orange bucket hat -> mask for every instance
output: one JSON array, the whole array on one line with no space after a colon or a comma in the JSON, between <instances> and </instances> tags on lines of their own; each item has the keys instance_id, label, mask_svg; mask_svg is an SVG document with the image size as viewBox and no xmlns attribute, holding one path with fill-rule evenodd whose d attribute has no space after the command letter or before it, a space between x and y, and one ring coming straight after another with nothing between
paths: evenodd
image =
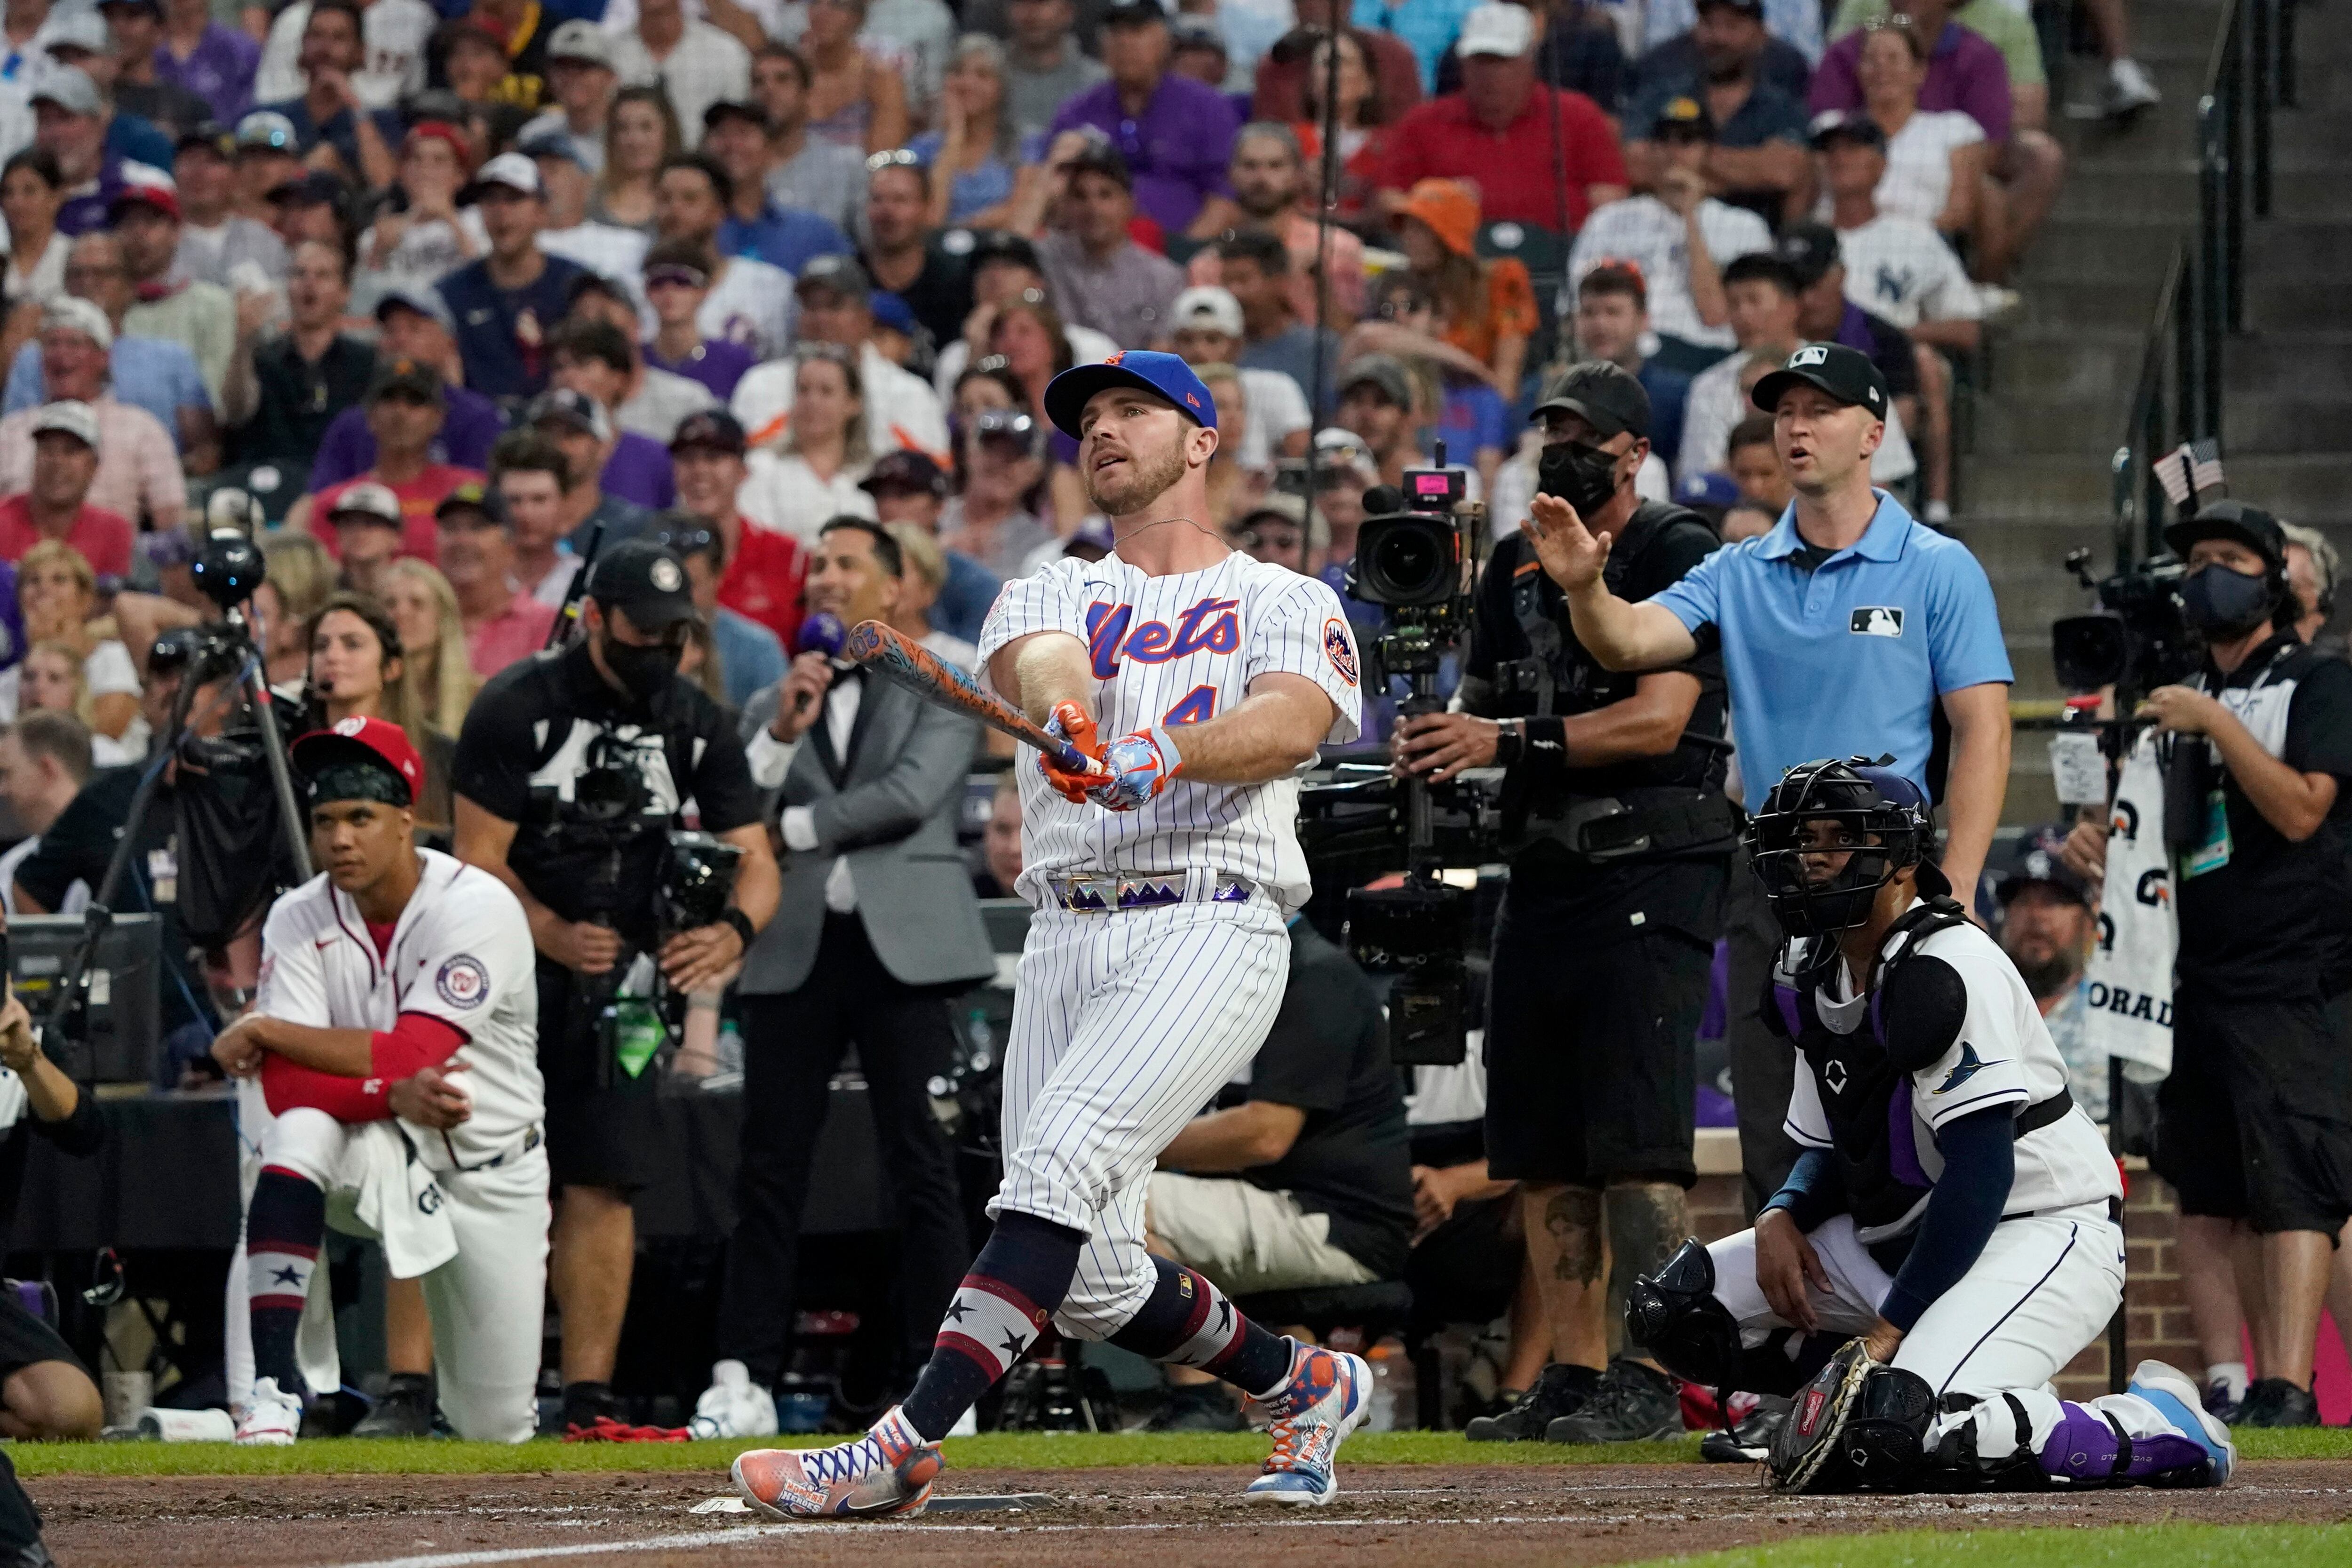
<instances>
[{"instance_id":1,"label":"orange bucket hat","mask_svg":"<svg viewBox=\"0 0 2352 1568\"><path fill-rule=\"evenodd\" d=\"M1479 198L1465 182L1443 178L1425 178L1414 184L1399 213L1399 218L1416 218L1428 226L1446 248L1464 257L1475 254L1475 239L1481 215Z\"/></svg>"}]
</instances>

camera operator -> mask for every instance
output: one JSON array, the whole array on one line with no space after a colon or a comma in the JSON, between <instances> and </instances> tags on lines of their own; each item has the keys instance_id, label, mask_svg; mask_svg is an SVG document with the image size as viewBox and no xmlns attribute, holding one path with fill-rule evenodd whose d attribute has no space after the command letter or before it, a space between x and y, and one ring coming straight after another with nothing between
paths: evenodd
<instances>
[{"instance_id":1,"label":"camera operator","mask_svg":"<svg viewBox=\"0 0 2352 1568\"><path fill-rule=\"evenodd\" d=\"M614 1421L609 1383L629 1293L635 1237L630 1195L648 1183L647 1161L657 1139L653 1096L657 1076L641 1056L625 1061L597 1015L643 954L653 953L671 991L686 994L716 983L738 963L777 904L778 877L744 752L719 708L677 668L695 609L683 566L668 549L632 540L609 549L592 565L580 615L585 635L567 648L525 659L488 681L467 715L455 765L457 858L499 875L522 899L538 952L540 1067L546 1079L549 1153L558 1196L550 1277L562 1317L563 1423L578 1436L623 1440L642 1431ZM661 939L654 917L669 836L688 798L698 805L700 828L743 851L731 903L721 921Z\"/></svg>"},{"instance_id":2,"label":"camera operator","mask_svg":"<svg viewBox=\"0 0 2352 1568\"><path fill-rule=\"evenodd\" d=\"M160 914L163 977L160 993L163 1048L158 1065L159 1081L167 1087L176 1083L178 1063L205 1058L215 1024L202 1002L205 984L179 920L182 847L178 839L177 762L167 762L152 797L113 906L118 911ZM99 770L42 835L39 847L15 868L14 901L16 910L33 916L61 910L77 884L98 889L127 823L143 769L132 766ZM177 631L158 641L142 687L141 710L161 747L170 735L173 707L196 637ZM233 696L224 687L201 691L188 708L188 732L204 737L218 735Z\"/></svg>"},{"instance_id":3,"label":"camera operator","mask_svg":"<svg viewBox=\"0 0 2352 1568\"><path fill-rule=\"evenodd\" d=\"M1559 587L1538 568L1531 540L1501 540L1480 582L1459 712L1402 719L1395 746L1402 766L1442 781L1470 766L1505 765L1504 813L1512 871L1496 931L1486 1043L1488 1173L1521 1182L1524 1227L1550 1327L1552 1363L1512 1409L1473 1426L1476 1440L1621 1441L1658 1437L1681 1429L1675 1381L1633 1355L1609 1356L1610 1302L1636 1274L1656 1268L1689 1230L1685 1193L1694 1182L1695 1036L1705 1001L1736 824L1722 789L1727 749L1720 655L1694 648L1674 668L1613 675L1578 644ZM1539 486L1572 507L1612 548L1606 576L1613 590L1639 599L1669 587L1717 547L1714 533L1696 512L1639 498L1634 479L1649 452L1650 398L1637 379L1614 363L1592 360L1569 367L1534 413L1544 427Z\"/></svg>"},{"instance_id":4,"label":"camera operator","mask_svg":"<svg viewBox=\"0 0 2352 1568\"><path fill-rule=\"evenodd\" d=\"M853 1039L898 1220L898 1291L905 1333L890 1392L900 1393L931 1353L937 1315L945 1311L971 1259L951 1145L932 1110L928 1083L951 1069L955 1041L947 1000L994 972L986 932L954 841L965 780L980 738L977 723L814 649L798 655L782 680L752 698L742 725L755 779L781 790L778 831L789 852L778 917L752 950L739 985L745 1037L744 1121L736 1213L719 1315L713 1384L697 1405L697 1436L761 1436L778 1429L772 1391L790 1352L799 1238L816 1142L830 1108L827 1086ZM890 618L902 591L906 565L897 542L877 522L839 516L817 534L806 582L807 608L849 624Z\"/></svg>"},{"instance_id":5,"label":"camera operator","mask_svg":"<svg viewBox=\"0 0 2352 1568\"><path fill-rule=\"evenodd\" d=\"M2138 710L2174 747L2165 773L2166 839L2179 859L2172 1070L2159 1090L2154 1166L2179 1193L2181 1274L2210 1367L2236 1363L2240 1329L2230 1254L2241 1228L2259 1237L2263 1314L2255 1348L2261 1371L2233 1421L2263 1427L2318 1424L2310 1387L2315 1342L2336 1235L2352 1216L2352 1061L2340 1031L2352 1000L2352 957L2345 930L2345 837L2352 808L2352 668L2298 639L2283 529L2266 511L2224 500L2167 529L2166 542L2188 565L2178 591L2189 626L2206 640L2205 665L2187 681L2153 689ZM2070 840L2070 859L2095 861L2105 827L2080 824Z\"/></svg>"},{"instance_id":6,"label":"camera operator","mask_svg":"<svg viewBox=\"0 0 2352 1568\"><path fill-rule=\"evenodd\" d=\"M2001 811L2010 765L2008 689L2012 675L1990 583L1966 547L1915 521L1895 499L1870 484L1870 461L1888 431L1889 388L1867 355L1837 344L1804 344L1756 384L1750 401L1773 417L1774 449L1796 494L1776 527L1761 539L1721 550L1662 595L1643 602L1620 592L1604 571L1610 550L1562 500L1538 496L1526 529L1548 577L1564 587L1575 636L1604 668L1625 670L1672 668L1705 647L1721 647L1746 803L1753 812L1787 769L1813 758L1890 753L1899 773L1927 789L1937 710L1950 723L1947 832L1941 867L1955 887L1974 888ZM1728 925L1731 1012L1727 1042L1750 1206L1779 1191L1797 1156L1780 1122L1792 1089L1795 1055L1764 1027L1756 1002L1784 936L1750 876L1736 874Z\"/></svg>"}]
</instances>

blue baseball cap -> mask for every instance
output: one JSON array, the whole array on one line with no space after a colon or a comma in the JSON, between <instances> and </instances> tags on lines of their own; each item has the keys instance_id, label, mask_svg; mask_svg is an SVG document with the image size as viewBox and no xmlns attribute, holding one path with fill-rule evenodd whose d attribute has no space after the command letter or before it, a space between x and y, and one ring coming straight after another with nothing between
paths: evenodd
<instances>
[{"instance_id":1,"label":"blue baseball cap","mask_svg":"<svg viewBox=\"0 0 2352 1568\"><path fill-rule=\"evenodd\" d=\"M1064 434L1078 439L1080 418L1088 401L1102 390L1124 386L1141 388L1160 396L1209 429L1219 427L1213 395L1187 363L1176 354L1151 351L1121 351L1101 363L1077 365L1055 376L1045 394L1045 407L1050 420Z\"/></svg>"}]
</instances>

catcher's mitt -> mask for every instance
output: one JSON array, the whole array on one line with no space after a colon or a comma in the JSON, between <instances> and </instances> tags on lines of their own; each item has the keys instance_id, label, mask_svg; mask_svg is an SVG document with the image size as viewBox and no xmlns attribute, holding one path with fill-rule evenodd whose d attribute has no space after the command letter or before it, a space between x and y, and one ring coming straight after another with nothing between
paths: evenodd
<instances>
[{"instance_id":1,"label":"catcher's mitt","mask_svg":"<svg viewBox=\"0 0 2352 1568\"><path fill-rule=\"evenodd\" d=\"M1933 1392L1917 1374L1873 1361L1859 1337L1842 1347L1799 1394L1773 1438L1767 1462L1768 1484L1779 1491L1807 1493L1901 1488L1912 1480L1920 1466L1926 1437L1937 1408Z\"/></svg>"}]
</instances>

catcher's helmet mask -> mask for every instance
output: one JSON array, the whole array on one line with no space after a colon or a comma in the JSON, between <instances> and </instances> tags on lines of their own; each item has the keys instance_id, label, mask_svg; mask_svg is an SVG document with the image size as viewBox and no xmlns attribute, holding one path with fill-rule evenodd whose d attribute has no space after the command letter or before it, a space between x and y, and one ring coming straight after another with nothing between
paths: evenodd
<instances>
[{"instance_id":1,"label":"catcher's helmet mask","mask_svg":"<svg viewBox=\"0 0 2352 1568\"><path fill-rule=\"evenodd\" d=\"M1932 858L1937 835L1928 802L1919 787L1892 769L1892 757L1822 760L1795 765L1783 775L1747 828L1751 869L1763 884L1771 911L1790 936L1806 938L1853 928L1866 922L1879 891L1907 868L1916 870L1919 892L1926 898L1949 892L1950 885ZM1843 826L1843 863L1827 868L1807 863L1824 850L1807 842L1808 825L1827 820Z\"/></svg>"}]
</instances>

